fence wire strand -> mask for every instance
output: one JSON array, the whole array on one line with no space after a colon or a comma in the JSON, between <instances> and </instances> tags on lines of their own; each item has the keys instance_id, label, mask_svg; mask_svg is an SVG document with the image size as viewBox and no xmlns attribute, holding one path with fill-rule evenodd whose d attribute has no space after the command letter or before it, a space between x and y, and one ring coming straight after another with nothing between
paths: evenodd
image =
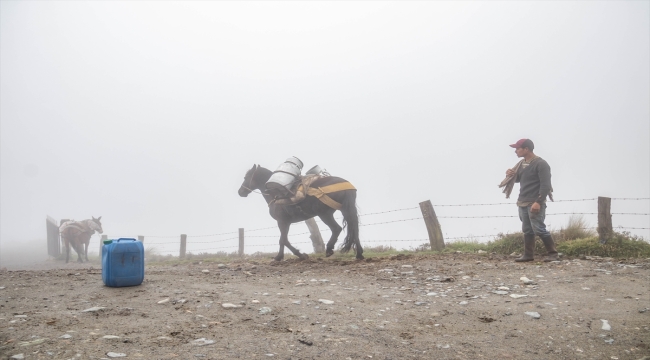
<instances>
[{"instance_id":1,"label":"fence wire strand","mask_svg":"<svg viewBox=\"0 0 650 360\"><path fill-rule=\"evenodd\" d=\"M187 235L188 241L188 245L199 244L209 244L220 243L238 239L238 237L231 237L224 239L200 241L189 241L189 239L237 234L237 231L200 235ZM478 219L501 218L517 218L519 215L480 215L478 216L437 216L441 219ZM514 202L503 202L499 203L452 204L434 204L435 207L458 207L481 206L514 205ZM403 219L393 220L370 223L366 224L360 223L359 226L370 226L404 222L423 219L423 216ZM359 214L360 217L407 211L420 209L418 207L403 208L369 213L363 214ZM416 241L428 241L429 239L424 238L420 239L369 240L363 240L369 243L413 242ZM452 240L496 237L504 234L493 234L491 235L474 235L454 237L447 237L446 240ZM595 212L566 212L564 213L554 213L546 214L547 216L566 215L599 215ZM148 235L144 237L150 239L180 239L180 235ZM187 250L190 252L238 248L238 245L225 246L194 250ZM633 216L650 216L650 213L618 212L610 215ZM585 198L583 199L574 199L558 200L554 203L569 202L594 201L598 198ZM277 226L270 226L246 230L246 234L254 232L273 229L277 229ZM638 197L640 198L611 198L611 200L631 201L650 200L650 198ZM619 226L615 229L636 230L646 230L650 229L649 227L629 227ZM277 235L246 235L245 238L277 238ZM176 245L176 242L145 242L145 245ZM254 245L248 245L245 247L255 247L274 246L277 244L258 244ZM293 236L312 234L308 231L288 235ZM163 253L171 253L179 251L177 250L167 250L163 251L157 251ZM310 242L296 242L293 244L310 244ZM319 231L331 231L327 226ZM584 228L586 229L596 229L595 228ZM324 224L319 219L319 223ZM342 220L340 217L336 220Z\"/></svg>"}]
</instances>

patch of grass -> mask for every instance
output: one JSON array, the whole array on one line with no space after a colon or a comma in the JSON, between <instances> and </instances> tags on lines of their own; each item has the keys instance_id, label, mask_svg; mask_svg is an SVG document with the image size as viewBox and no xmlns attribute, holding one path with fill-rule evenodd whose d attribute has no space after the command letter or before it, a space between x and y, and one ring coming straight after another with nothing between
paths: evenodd
<instances>
[{"instance_id":1,"label":"patch of grass","mask_svg":"<svg viewBox=\"0 0 650 360\"><path fill-rule=\"evenodd\" d=\"M618 258L643 257L650 257L650 243L642 238L631 234L627 232L615 233L612 239L605 245L600 244L596 233L581 216L572 216L566 226L557 231L551 231L558 251L568 257L589 256L596 256ZM523 252L523 232L508 234L500 234L494 239L486 243L482 243L470 238L447 243L443 252L453 252L460 251L466 253L476 253L481 250L491 253L506 255ZM535 254L542 255L548 253L540 239L536 237ZM430 245L426 243L415 248L414 251L430 251Z\"/></svg>"},{"instance_id":2,"label":"patch of grass","mask_svg":"<svg viewBox=\"0 0 650 360\"><path fill-rule=\"evenodd\" d=\"M479 250L486 251L490 250L487 243L481 243L476 240L470 239L465 240L461 239L453 242L448 243L445 247L444 252L454 252L458 251L470 253L478 252Z\"/></svg>"},{"instance_id":3,"label":"patch of grass","mask_svg":"<svg viewBox=\"0 0 650 360\"><path fill-rule=\"evenodd\" d=\"M616 233L605 245L599 243L599 238L595 236L587 238L565 241L557 245L558 251L568 256L576 257L581 256L594 256L618 258L645 258L650 257L650 243L639 237L626 232Z\"/></svg>"}]
</instances>

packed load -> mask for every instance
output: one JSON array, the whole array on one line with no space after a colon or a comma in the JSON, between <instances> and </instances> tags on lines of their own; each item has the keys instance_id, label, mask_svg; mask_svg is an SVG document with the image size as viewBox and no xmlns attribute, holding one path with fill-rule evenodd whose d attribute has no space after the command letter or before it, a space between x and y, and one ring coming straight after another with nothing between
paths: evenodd
<instances>
[{"instance_id":1,"label":"packed load","mask_svg":"<svg viewBox=\"0 0 650 360\"><path fill-rule=\"evenodd\" d=\"M278 204L288 205L295 204L303 200L306 196L306 190L312 182L319 178L330 175L323 169L318 164L306 172L304 176L301 173L303 166L302 161L296 157L290 157L275 170L265 185L267 192L275 198L275 203Z\"/></svg>"},{"instance_id":2,"label":"packed load","mask_svg":"<svg viewBox=\"0 0 650 360\"><path fill-rule=\"evenodd\" d=\"M290 196L292 188L301 178L301 172L303 165L302 161L296 157L290 157L275 170L265 185L267 192L271 194L275 197L284 198Z\"/></svg>"},{"instance_id":3,"label":"packed load","mask_svg":"<svg viewBox=\"0 0 650 360\"><path fill-rule=\"evenodd\" d=\"M92 230L84 223L80 221L78 222L74 220L70 220L63 222L59 228L59 232L62 233L68 228L72 228L80 232L87 232Z\"/></svg>"}]
</instances>

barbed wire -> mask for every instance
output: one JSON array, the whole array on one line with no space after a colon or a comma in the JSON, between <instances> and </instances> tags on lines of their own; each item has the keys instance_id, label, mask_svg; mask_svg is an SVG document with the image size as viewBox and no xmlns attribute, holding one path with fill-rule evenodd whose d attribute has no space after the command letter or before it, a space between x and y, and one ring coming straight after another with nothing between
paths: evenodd
<instances>
[{"instance_id":1,"label":"barbed wire","mask_svg":"<svg viewBox=\"0 0 650 360\"><path fill-rule=\"evenodd\" d=\"M237 234L239 232L237 231L233 232L230 232L213 234L199 235L187 235L187 238L196 237L202 237L217 236L233 234ZM145 238L180 238L181 234L177 235L164 236L156 235L146 235Z\"/></svg>"},{"instance_id":2,"label":"barbed wire","mask_svg":"<svg viewBox=\"0 0 650 360\"><path fill-rule=\"evenodd\" d=\"M501 202L499 203L486 203L464 204L432 204L436 207L451 207L472 206L484 206L507 205L512 205L516 202ZM552 203L569 202L590 201L597 200L597 198L586 198L584 199L572 199L556 200Z\"/></svg>"},{"instance_id":3,"label":"barbed wire","mask_svg":"<svg viewBox=\"0 0 650 360\"><path fill-rule=\"evenodd\" d=\"M250 230L246 230L247 232L262 231L260 230L274 229L278 227L276 226L269 226L271 227L259 228Z\"/></svg>"},{"instance_id":4,"label":"barbed wire","mask_svg":"<svg viewBox=\"0 0 650 360\"><path fill-rule=\"evenodd\" d=\"M491 215L487 216L438 216L439 220L440 218L451 219L458 219L479 218L517 218L520 216L516 215ZM551 214L546 214L549 215Z\"/></svg>"},{"instance_id":5,"label":"barbed wire","mask_svg":"<svg viewBox=\"0 0 650 360\"><path fill-rule=\"evenodd\" d=\"M628 227L618 226L615 228L620 229L633 229L642 230L646 230L650 229L650 227Z\"/></svg>"},{"instance_id":6,"label":"barbed wire","mask_svg":"<svg viewBox=\"0 0 650 360\"><path fill-rule=\"evenodd\" d=\"M359 224L360 228L362 226L367 226L385 224L399 222L411 221L412 220L423 219L423 217L417 217L415 218L403 219L391 221L379 222L367 224Z\"/></svg>"},{"instance_id":7,"label":"barbed wire","mask_svg":"<svg viewBox=\"0 0 650 360\"><path fill-rule=\"evenodd\" d=\"M208 243L215 243L227 241L231 240L238 239L238 237L230 237L232 238L218 240L210 241L192 241L191 244ZM189 241L188 243L190 243Z\"/></svg>"},{"instance_id":8,"label":"barbed wire","mask_svg":"<svg viewBox=\"0 0 650 360\"><path fill-rule=\"evenodd\" d=\"M237 234L238 232L239 231L235 231L233 232L229 232L216 234L200 235L187 235L188 238L193 237L202 237L215 236L226 235L233 234Z\"/></svg>"},{"instance_id":9,"label":"barbed wire","mask_svg":"<svg viewBox=\"0 0 650 360\"><path fill-rule=\"evenodd\" d=\"M455 207L480 206L513 205L515 202L501 202L499 203L485 203L463 204L435 204L435 207ZM492 215L488 216L440 216L437 218L514 218L519 217L516 215ZM359 214L359 217L419 209L419 207L411 207L363 214ZM188 238L206 237L237 234L237 231L211 234L197 235L187 235ZM360 226L367 226L414 220L418 219L422 219L422 217L413 218L367 224L360 224ZM582 199L572 199L556 200L555 203L589 201L597 200L597 198L584 198ZM171 235L167 236L159 235L146 235L145 238L177 238L181 235ZM597 213L556 213L547 215L597 215ZM268 226L270 227L257 228L245 231L249 233L253 232L277 228L277 226ZM612 215L632 215L649 216L650 214L646 213L612 213ZM650 198L610 198L613 200L650 200ZM224 241L229 240L231 238L222 240ZM319 219L318 223L323 223ZM302 235L303 233L294 235ZM266 236L258 236L261 237L268 237ZM337 220L341 220L339 217Z\"/></svg>"},{"instance_id":10,"label":"barbed wire","mask_svg":"<svg viewBox=\"0 0 650 360\"><path fill-rule=\"evenodd\" d=\"M381 214L394 212L405 211L410 210L419 209L419 207L410 207L412 208L407 208L392 210L377 212L364 214L360 214L358 215L359 217L366 216Z\"/></svg>"}]
</instances>

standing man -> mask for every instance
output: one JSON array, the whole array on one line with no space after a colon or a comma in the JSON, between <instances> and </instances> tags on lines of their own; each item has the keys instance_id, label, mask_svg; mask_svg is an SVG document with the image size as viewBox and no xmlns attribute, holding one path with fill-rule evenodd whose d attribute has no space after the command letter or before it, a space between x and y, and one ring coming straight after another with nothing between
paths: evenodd
<instances>
[{"instance_id":1,"label":"standing man","mask_svg":"<svg viewBox=\"0 0 650 360\"><path fill-rule=\"evenodd\" d=\"M543 261L547 262L559 260L558 253L555 247L554 241L544 222L547 196L552 200L551 172L548 163L540 157L534 154L534 143L529 139L521 139L509 147L515 148L515 152L518 157L523 159L512 169L506 170L507 182L520 182L520 192L517 203L524 236L524 253L522 257L515 259L516 262L534 261L535 235L539 236L544 244L548 254Z\"/></svg>"}]
</instances>

